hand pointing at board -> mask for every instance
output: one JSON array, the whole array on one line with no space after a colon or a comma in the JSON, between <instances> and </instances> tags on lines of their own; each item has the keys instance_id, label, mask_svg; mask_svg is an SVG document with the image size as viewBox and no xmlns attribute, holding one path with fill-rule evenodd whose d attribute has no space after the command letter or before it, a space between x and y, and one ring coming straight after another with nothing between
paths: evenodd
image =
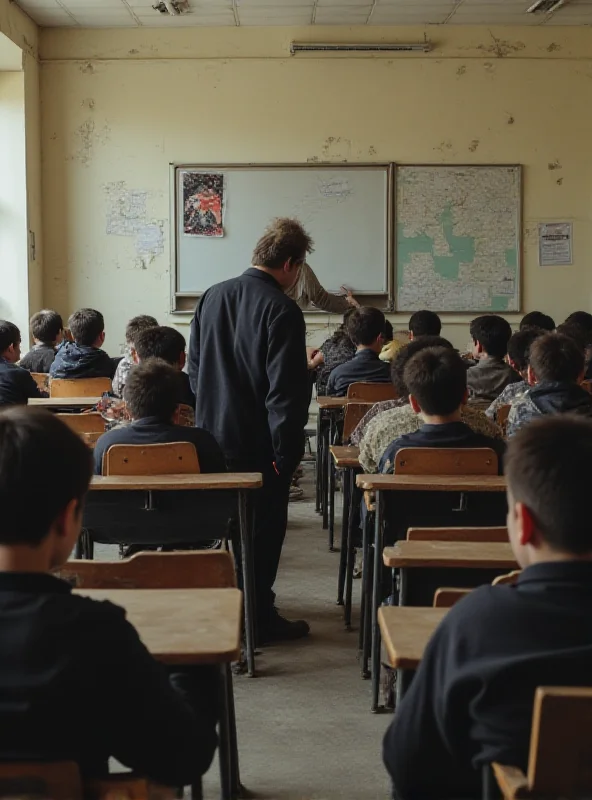
<instances>
[{"instance_id":1,"label":"hand pointing at board","mask_svg":"<svg viewBox=\"0 0 592 800\"><path fill-rule=\"evenodd\" d=\"M342 314L351 306L359 306L358 302L353 295L352 291L346 287L342 287L343 296L331 294L323 288L311 267L305 262L302 267L297 281L286 293L303 308L313 305L320 310L335 314Z\"/></svg>"}]
</instances>

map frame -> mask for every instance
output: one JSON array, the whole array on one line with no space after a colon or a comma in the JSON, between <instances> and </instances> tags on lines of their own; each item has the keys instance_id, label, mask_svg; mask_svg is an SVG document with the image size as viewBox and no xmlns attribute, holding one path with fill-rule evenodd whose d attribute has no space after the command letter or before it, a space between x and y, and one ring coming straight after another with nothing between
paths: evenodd
<instances>
[{"instance_id":1,"label":"map frame","mask_svg":"<svg viewBox=\"0 0 592 800\"><path fill-rule=\"evenodd\" d=\"M393 199L393 225L394 229L393 248L394 279L393 306L396 313L412 313L419 309L409 307L400 302L399 271L399 232L402 225L399 216L399 175L406 170L432 170L436 171L473 170L510 170L515 173L516 196L511 200L515 205L515 257L516 261L515 272L515 291L510 295L512 308L471 307L456 309L444 308L440 304L427 302L420 307L440 313L460 315L493 313L506 314L522 313L523 239L523 168L521 164L441 164L435 163L407 164L395 163L395 169Z\"/></svg>"}]
</instances>

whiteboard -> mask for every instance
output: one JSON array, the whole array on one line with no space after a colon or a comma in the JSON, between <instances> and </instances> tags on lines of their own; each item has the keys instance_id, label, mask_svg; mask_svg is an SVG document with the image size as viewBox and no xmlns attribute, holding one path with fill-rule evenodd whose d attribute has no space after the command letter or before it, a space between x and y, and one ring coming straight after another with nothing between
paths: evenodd
<instances>
[{"instance_id":1,"label":"whiteboard","mask_svg":"<svg viewBox=\"0 0 592 800\"><path fill-rule=\"evenodd\" d=\"M353 289L357 295L376 295L389 293L390 285L391 248L390 220L391 172L389 165L338 165L267 166L172 165L174 180L173 234L172 238L175 269L174 293L179 296L199 295L216 283L239 275L250 266L253 247L273 217L286 216L298 218L314 240L314 252L307 259L326 291L337 292L343 284ZM223 236L198 236L185 233L183 185L183 173L222 174L224 182L224 203L221 227Z\"/></svg>"}]
</instances>

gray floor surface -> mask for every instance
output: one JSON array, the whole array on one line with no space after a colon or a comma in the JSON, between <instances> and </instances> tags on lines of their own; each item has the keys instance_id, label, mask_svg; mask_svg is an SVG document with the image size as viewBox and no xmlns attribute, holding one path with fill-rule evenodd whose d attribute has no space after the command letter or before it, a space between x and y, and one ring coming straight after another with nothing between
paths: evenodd
<instances>
[{"instance_id":1,"label":"gray floor surface","mask_svg":"<svg viewBox=\"0 0 592 800\"><path fill-rule=\"evenodd\" d=\"M308 478L301 483L305 493L305 500L290 504L289 525L276 587L280 612L290 619L303 618L311 624L311 636L306 640L262 649L257 659L258 678L239 676L234 679L242 783L254 797L269 800L387 800L388 780L381 761L381 740L391 716L370 714L370 685L360 677L357 655L357 634L359 581L354 582L354 631L346 632L342 619L342 608L335 605L339 553L327 551L327 532L322 530L320 517L314 512L314 486ZM219 798L218 766L216 760L204 780L205 800ZM112 548L99 547L95 558L117 558ZM337 523L336 536L338 540L340 527Z\"/></svg>"}]
</instances>

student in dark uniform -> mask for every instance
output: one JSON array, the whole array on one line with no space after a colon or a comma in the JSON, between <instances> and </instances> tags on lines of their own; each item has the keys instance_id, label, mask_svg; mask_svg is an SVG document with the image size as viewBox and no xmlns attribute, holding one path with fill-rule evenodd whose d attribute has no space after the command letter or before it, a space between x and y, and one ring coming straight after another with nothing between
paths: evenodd
<instances>
[{"instance_id":1,"label":"student in dark uniform","mask_svg":"<svg viewBox=\"0 0 592 800\"><path fill-rule=\"evenodd\" d=\"M211 434L199 428L177 425L176 419L181 378L181 373L161 359L148 359L130 370L124 389L124 399L132 420L130 424L116 427L102 435L96 443L94 453L95 474L102 474L103 458L109 447L116 444L141 445L162 443L189 442L195 444L201 472L226 472L225 460L219 445Z\"/></svg>"},{"instance_id":2,"label":"student in dark uniform","mask_svg":"<svg viewBox=\"0 0 592 800\"><path fill-rule=\"evenodd\" d=\"M286 530L290 481L304 451L304 430L308 417L309 391L304 318L299 306L285 294L297 279L301 266L312 247L311 239L297 221L283 218L274 220L256 245L252 258L253 266L240 276L212 287L202 297L193 319L189 351L189 375L197 398L196 423L212 433L223 449L230 469L263 472L263 488L253 497L255 585L259 644L308 635L309 627L305 621L288 622L276 609L273 589Z\"/></svg>"},{"instance_id":3,"label":"student in dark uniform","mask_svg":"<svg viewBox=\"0 0 592 800\"><path fill-rule=\"evenodd\" d=\"M178 403L195 409L195 396L191 388L189 377L183 370L186 362L186 341L184 336L174 328L167 326L155 326L142 331L136 336L135 349L138 362L142 362L149 358L157 358L165 361L177 369L179 373L179 383L180 389Z\"/></svg>"},{"instance_id":4,"label":"student in dark uniform","mask_svg":"<svg viewBox=\"0 0 592 800\"><path fill-rule=\"evenodd\" d=\"M29 398L38 398L46 395L40 392L35 381L29 372L16 364L20 358L21 334L16 325L7 321L0 321L0 406L21 405L27 404Z\"/></svg>"},{"instance_id":5,"label":"student in dark uniform","mask_svg":"<svg viewBox=\"0 0 592 800\"><path fill-rule=\"evenodd\" d=\"M398 800L443 800L447 798L477 798L481 796L481 766L494 761L526 771L527 765L534 694L537 686L592 686L592 531L589 524L589 490L592 480L592 420L558 415L531 423L510 441L504 462L508 485L508 527L510 543L522 571L516 585L480 586L448 612L425 650L423 659L384 739L383 756Z\"/></svg>"},{"instance_id":6,"label":"student in dark uniform","mask_svg":"<svg viewBox=\"0 0 592 800\"><path fill-rule=\"evenodd\" d=\"M75 341L64 341L57 351L49 372L51 377L61 379L93 378L104 377L112 379L117 365L102 348L105 340L104 321L103 315L98 311L88 308L83 308L73 313L68 320L68 326Z\"/></svg>"},{"instance_id":7,"label":"student in dark uniform","mask_svg":"<svg viewBox=\"0 0 592 800\"><path fill-rule=\"evenodd\" d=\"M47 309L35 313L31 318L30 323L31 334L34 340L34 344L30 351L20 360L19 365L32 373L48 373L55 357L56 348L63 342L63 324L62 317L55 311Z\"/></svg>"},{"instance_id":8,"label":"student in dark uniform","mask_svg":"<svg viewBox=\"0 0 592 800\"><path fill-rule=\"evenodd\" d=\"M356 354L352 359L335 368L330 375L327 385L327 395L345 396L350 385L357 382L390 383L390 364L379 359L380 354L385 343L386 319L383 313L375 308L362 306L354 311L347 319L347 332L356 348Z\"/></svg>"}]
</instances>

